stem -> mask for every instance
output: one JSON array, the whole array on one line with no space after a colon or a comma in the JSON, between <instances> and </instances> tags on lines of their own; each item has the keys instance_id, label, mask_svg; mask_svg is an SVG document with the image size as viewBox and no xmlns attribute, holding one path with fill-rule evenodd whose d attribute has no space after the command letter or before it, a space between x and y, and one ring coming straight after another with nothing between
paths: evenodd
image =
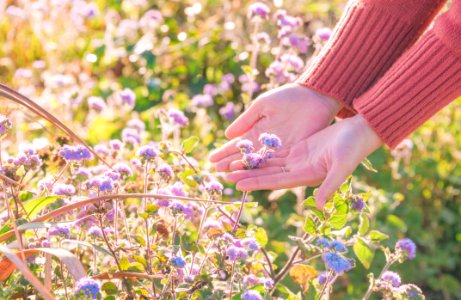
<instances>
[{"instance_id":1,"label":"stem","mask_svg":"<svg viewBox=\"0 0 461 300\"><path fill-rule=\"evenodd\" d=\"M197 236L196 242L197 246L200 238L200 237L204 222L205 222L208 211L208 209L210 208L206 207L205 208L202 218L200 222L199 228Z\"/></svg>"},{"instance_id":2,"label":"stem","mask_svg":"<svg viewBox=\"0 0 461 300\"><path fill-rule=\"evenodd\" d=\"M211 249L214 243L215 242L210 242L210 243L205 254L205 256L202 262L199 267L199 269L197 273L198 274L200 274L201 270L203 267L207 259L209 252Z\"/></svg>"},{"instance_id":3,"label":"stem","mask_svg":"<svg viewBox=\"0 0 461 300\"><path fill-rule=\"evenodd\" d=\"M150 275L152 271L151 256L150 242L149 235L149 222L147 216L144 221L145 221L146 239L146 251L147 271ZM144 170L144 194L147 194L148 174L148 170L149 164L150 163L146 162ZM145 213L147 210L147 198L144 198L143 203L143 207Z\"/></svg>"},{"instance_id":4,"label":"stem","mask_svg":"<svg viewBox=\"0 0 461 300\"><path fill-rule=\"evenodd\" d=\"M170 150L171 153L178 155L185 161L194 172L196 174L198 174L198 171L197 170L187 158L184 154L178 151L174 150Z\"/></svg>"},{"instance_id":5,"label":"stem","mask_svg":"<svg viewBox=\"0 0 461 300\"><path fill-rule=\"evenodd\" d=\"M233 231L234 233L239 225L240 218L243 210L244 206L248 193L246 190L245 192L243 192L241 201L241 205L238 212L236 220L237 221L234 224Z\"/></svg>"},{"instance_id":6,"label":"stem","mask_svg":"<svg viewBox=\"0 0 461 300\"><path fill-rule=\"evenodd\" d=\"M229 300L232 300L233 288L233 280L235 265L235 260L232 265L232 267L230 279L230 287Z\"/></svg>"},{"instance_id":7,"label":"stem","mask_svg":"<svg viewBox=\"0 0 461 300\"><path fill-rule=\"evenodd\" d=\"M383 268L380 274L376 279L371 282L367 291L365 295L363 296L362 300L366 300L371 296L373 288L374 288L374 282L381 279L382 276L389 268L395 261L391 259L389 259L389 260Z\"/></svg>"},{"instance_id":8,"label":"stem","mask_svg":"<svg viewBox=\"0 0 461 300\"><path fill-rule=\"evenodd\" d=\"M330 283L330 279L333 273L334 272L330 270L327 275L327 278L325 283L321 291L320 292L319 296L315 299L320 300L322 298L323 294L327 289L328 286L329 288Z\"/></svg>"},{"instance_id":9,"label":"stem","mask_svg":"<svg viewBox=\"0 0 461 300\"><path fill-rule=\"evenodd\" d=\"M275 277L275 275L272 264L270 260L270 258L268 254L265 249L261 247L260 249L264 256L269 266L270 274L270 275L272 279L273 281Z\"/></svg>"}]
</instances>

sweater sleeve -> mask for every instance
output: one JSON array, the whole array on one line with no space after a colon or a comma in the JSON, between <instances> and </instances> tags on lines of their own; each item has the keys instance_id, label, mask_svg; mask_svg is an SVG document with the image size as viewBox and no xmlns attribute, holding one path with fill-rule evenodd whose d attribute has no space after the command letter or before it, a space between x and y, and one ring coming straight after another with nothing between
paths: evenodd
<instances>
[{"instance_id":1,"label":"sweater sleeve","mask_svg":"<svg viewBox=\"0 0 461 300\"><path fill-rule=\"evenodd\" d=\"M370 89L354 101L354 107L368 122L386 144L393 148L403 139L417 128L438 111L461 94L461 0L454 0L449 11L437 18L433 28L429 31L412 47L405 52L380 80Z\"/></svg>"},{"instance_id":2,"label":"sweater sleeve","mask_svg":"<svg viewBox=\"0 0 461 300\"><path fill-rule=\"evenodd\" d=\"M318 56L317 55L304 72L296 82L342 102L343 108L338 117L346 117L355 113L352 106L352 101L368 89L396 60L418 37L427 26L446 0L350 0L330 39Z\"/></svg>"}]
</instances>

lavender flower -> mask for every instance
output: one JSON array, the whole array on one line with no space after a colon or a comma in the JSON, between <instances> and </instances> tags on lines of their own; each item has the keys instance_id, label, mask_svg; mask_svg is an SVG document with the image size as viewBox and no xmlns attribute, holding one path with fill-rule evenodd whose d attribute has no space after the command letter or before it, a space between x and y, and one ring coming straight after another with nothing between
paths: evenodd
<instances>
[{"instance_id":1,"label":"lavender flower","mask_svg":"<svg viewBox=\"0 0 461 300\"><path fill-rule=\"evenodd\" d=\"M248 254L246 250L244 248L233 246L231 246L227 249L226 254L231 262L234 262L238 260L245 260L248 258Z\"/></svg>"},{"instance_id":2,"label":"lavender flower","mask_svg":"<svg viewBox=\"0 0 461 300\"><path fill-rule=\"evenodd\" d=\"M120 150L122 146L122 142L121 141L117 139L114 139L110 141L110 147L114 150Z\"/></svg>"},{"instance_id":3,"label":"lavender flower","mask_svg":"<svg viewBox=\"0 0 461 300\"><path fill-rule=\"evenodd\" d=\"M320 238L316 241L316 245L320 247L328 248L330 244L329 245L329 241L325 238Z\"/></svg>"},{"instance_id":4,"label":"lavender flower","mask_svg":"<svg viewBox=\"0 0 461 300\"><path fill-rule=\"evenodd\" d=\"M139 131L137 132L143 132L145 129L145 124L142 120L135 118L133 119L132 119L127 122L127 126L135 129Z\"/></svg>"},{"instance_id":5,"label":"lavender flower","mask_svg":"<svg viewBox=\"0 0 461 300\"><path fill-rule=\"evenodd\" d=\"M246 238L241 241L241 244L245 247L250 251L255 251L259 249L260 247L259 243L253 238Z\"/></svg>"},{"instance_id":6,"label":"lavender flower","mask_svg":"<svg viewBox=\"0 0 461 300\"><path fill-rule=\"evenodd\" d=\"M228 120L232 120L235 116L235 107L234 103L231 102L227 102L225 106L221 107L219 110L220 115L224 117L224 118Z\"/></svg>"},{"instance_id":7,"label":"lavender flower","mask_svg":"<svg viewBox=\"0 0 461 300\"><path fill-rule=\"evenodd\" d=\"M34 149L25 149L24 151L20 153L17 157L11 160L11 164L12 163L17 166L24 166L26 171L31 169L34 170L38 168L42 165L42 162L40 158L36 153Z\"/></svg>"},{"instance_id":8,"label":"lavender flower","mask_svg":"<svg viewBox=\"0 0 461 300\"><path fill-rule=\"evenodd\" d=\"M274 134L262 133L259 138L259 142L264 146L265 146L271 149L278 150L282 145L280 138L279 138Z\"/></svg>"},{"instance_id":9,"label":"lavender flower","mask_svg":"<svg viewBox=\"0 0 461 300\"><path fill-rule=\"evenodd\" d=\"M329 248L332 250L339 252L347 252L347 249L343 243L337 240L334 240L329 243Z\"/></svg>"},{"instance_id":10,"label":"lavender flower","mask_svg":"<svg viewBox=\"0 0 461 300\"><path fill-rule=\"evenodd\" d=\"M103 98L99 97L92 96L87 99L89 108L97 112L101 112L102 111L107 107L106 103Z\"/></svg>"},{"instance_id":11,"label":"lavender flower","mask_svg":"<svg viewBox=\"0 0 461 300\"><path fill-rule=\"evenodd\" d=\"M122 105L124 105L124 104L129 106L132 107L134 106L136 100L136 96L134 92L130 89L128 88L126 88L124 89L118 93L118 95L121 101Z\"/></svg>"},{"instance_id":12,"label":"lavender flower","mask_svg":"<svg viewBox=\"0 0 461 300\"><path fill-rule=\"evenodd\" d=\"M203 88L203 93L207 95L213 96L217 95L217 89L214 85L210 84L205 84L205 86Z\"/></svg>"},{"instance_id":13,"label":"lavender flower","mask_svg":"<svg viewBox=\"0 0 461 300\"><path fill-rule=\"evenodd\" d=\"M49 233L50 236L59 236L64 237L68 239L70 236L70 231L69 227L63 225L59 225L56 227L54 227L50 229L48 233Z\"/></svg>"},{"instance_id":14,"label":"lavender flower","mask_svg":"<svg viewBox=\"0 0 461 300\"><path fill-rule=\"evenodd\" d=\"M362 197L358 197L357 195L357 197L353 197L351 207L354 210L358 211L362 211L364 208L365 204Z\"/></svg>"},{"instance_id":15,"label":"lavender flower","mask_svg":"<svg viewBox=\"0 0 461 300\"><path fill-rule=\"evenodd\" d=\"M237 142L236 146L241 150L242 154L246 154L250 153L254 150L253 143L249 140L243 139L238 142Z\"/></svg>"},{"instance_id":16,"label":"lavender flower","mask_svg":"<svg viewBox=\"0 0 461 300\"><path fill-rule=\"evenodd\" d=\"M98 226L93 226L89 228L87 232L88 235L97 237L101 237L103 236L101 228Z\"/></svg>"},{"instance_id":17,"label":"lavender flower","mask_svg":"<svg viewBox=\"0 0 461 300\"><path fill-rule=\"evenodd\" d=\"M179 268L184 268L186 263L184 259L182 257L176 256L174 256L170 258L170 262L172 265L173 266Z\"/></svg>"},{"instance_id":18,"label":"lavender flower","mask_svg":"<svg viewBox=\"0 0 461 300\"><path fill-rule=\"evenodd\" d=\"M328 252L324 254L323 253L322 258L325 264L326 268L332 270L339 275L340 275L352 269L354 267L353 266L350 261L341 255L335 252Z\"/></svg>"},{"instance_id":19,"label":"lavender flower","mask_svg":"<svg viewBox=\"0 0 461 300\"><path fill-rule=\"evenodd\" d=\"M216 180L215 179L211 179L206 185L205 188L208 193L211 197L212 199L216 199L220 197L222 195L223 185Z\"/></svg>"},{"instance_id":20,"label":"lavender flower","mask_svg":"<svg viewBox=\"0 0 461 300\"><path fill-rule=\"evenodd\" d=\"M98 296L100 292L101 286L100 282L96 280L89 278L86 277L79 280L76 285L75 292L76 295L82 292L86 295L84 296L90 297L93 299L97 299Z\"/></svg>"},{"instance_id":21,"label":"lavender flower","mask_svg":"<svg viewBox=\"0 0 461 300\"><path fill-rule=\"evenodd\" d=\"M182 111L175 109L169 109L168 111L168 115L171 120L172 120L174 124L178 125L181 127L187 126L189 121Z\"/></svg>"},{"instance_id":22,"label":"lavender flower","mask_svg":"<svg viewBox=\"0 0 461 300\"><path fill-rule=\"evenodd\" d=\"M214 103L214 102L211 96L206 94L202 94L200 95L195 95L192 99L192 105L198 107L208 107L213 105Z\"/></svg>"},{"instance_id":23,"label":"lavender flower","mask_svg":"<svg viewBox=\"0 0 461 300\"><path fill-rule=\"evenodd\" d=\"M260 17L264 19L268 19L270 12L270 8L265 4L261 2L255 2L249 6L248 17L251 18Z\"/></svg>"},{"instance_id":24,"label":"lavender flower","mask_svg":"<svg viewBox=\"0 0 461 300\"><path fill-rule=\"evenodd\" d=\"M398 288L398 292L402 295L406 296L409 299L425 299L423 295L423 293L419 287L413 284L407 284L403 285Z\"/></svg>"},{"instance_id":25,"label":"lavender flower","mask_svg":"<svg viewBox=\"0 0 461 300\"><path fill-rule=\"evenodd\" d=\"M125 143L134 145L142 143L141 142L141 138L139 133L136 129L130 128L124 128L122 131L122 139Z\"/></svg>"},{"instance_id":26,"label":"lavender flower","mask_svg":"<svg viewBox=\"0 0 461 300\"><path fill-rule=\"evenodd\" d=\"M416 254L416 245L411 239L405 238L403 239L398 240L395 246L395 250L401 254L403 259L406 259L411 260L415 258Z\"/></svg>"},{"instance_id":27,"label":"lavender flower","mask_svg":"<svg viewBox=\"0 0 461 300\"><path fill-rule=\"evenodd\" d=\"M129 176L133 175L133 171L131 169L127 164L123 163L118 163L113 166L113 169L119 173L121 174L119 175Z\"/></svg>"},{"instance_id":28,"label":"lavender flower","mask_svg":"<svg viewBox=\"0 0 461 300\"><path fill-rule=\"evenodd\" d=\"M4 135L10 128L11 130L12 125L11 121L5 116L1 114L0 115L0 136Z\"/></svg>"},{"instance_id":29,"label":"lavender flower","mask_svg":"<svg viewBox=\"0 0 461 300\"><path fill-rule=\"evenodd\" d=\"M401 283L401 281L400 276L396 273L391 271L387 271L382 275L381 280L386 281L392 285L394 287L399 287Z\"/></svg>"},{"instance_id":30,"label":"lavender flower","mask_svg":"<svg viewBox=\"0 0 461 300\"><path fill-rule=\"evenodd\" d=\"M326 41L330 39L332 32L330 28L328 28L324 27L326 28L321 28L316 31L315 36L319 38L322 41Z\"/></svg>"},{"instance_id":31,"label":"lavender flower","mask_svg":"<svg viewBox=\"0 0 461 300\"><path fill-rule=\"evenodd\" d=\"M60 183L56 183L53 187L52 193L55 195L70 196L74 195L76 191L74 186L73 185Z\"/></svg>"},{"instance_id":32,"label":"lavender flower","mask_svg":"<svg viewBox=\"0 0 461 300\"><path fill-rule=\"evenodd\" d=\"M150 161L157 157L158 156L158 152L157 151L154 147L149 145L145 145L145 146L140 147L137 152L137 155L142 158L143 161Z\"/></svg>"},{"instance_id":33,"label":"lavender flower","mask_svg":"<svg viewBox=\"0 0 461 300\"><path fill-rule=\"evenodd\" d=\"M168 181L175 176L172 168L167 164L163 164L159 166L158 166L156 170L160 176L163 180Z\"/></svg>"},{"instance_id":34,"label":"lavender flower","mask_svg":"<svg viewBox=\"0 0 461 300\"><path fill-rule=\"evenodd\" d=\"M175 182L170 188L171 193L176 196L186 197L187 195L183 187L183 184L180 182Z\"/></svg>"},{"instance_id":35,"label":"lavender flower","mask_svg":"<svg viewBox=\"0 0 461 300\"><path fill-rule=\"evenodd\" d=\"M243 156L243 162L247 169L253 169L258 168L262 165L263 161L263 157L258 153L248 153Z\"/></svg>"},{"instance_id":36,"label":"lavender flower","mask_svg":"<svg viewBox=\"0 0 461 300\"><path fill-rule=\"evenodd\" d=\"M87 159L91 159L93 158L91 153L88 149L81 145L73 146L66 145L59 150L59 155L63 157L65 159L69 161L79 161Z\"/></svg>"},{"instance_id":37,"label":"lavender flower","mask_svg":"<svg viewBox=\"0 0 461 300\"><path fill-rule=\"evenodd\" d=\"M318 276L317 278L318 282L318 283L322 285L326 283L328 278L327 277L327 272L321 272Z\"/></svg>"},{"instance_id":38,"label":"lavender flower","mask_svg":"<svg viewBox=\"0 0 461 300\"><path fill-rule=\"evenodd\" d=\"M259 292L255 290L248 290L242 293L241 298L243 300L263 300L263 298Z\"/></svg>"}]
</instances>

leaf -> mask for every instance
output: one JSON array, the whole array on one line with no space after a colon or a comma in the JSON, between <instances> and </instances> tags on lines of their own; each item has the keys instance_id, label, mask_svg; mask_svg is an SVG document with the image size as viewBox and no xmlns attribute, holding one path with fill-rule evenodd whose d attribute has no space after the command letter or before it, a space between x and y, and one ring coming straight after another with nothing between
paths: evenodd
<instances>
[{"instance_id":1,"label":"leaf","mask_svg":"<svg viewBox=\"0 0 461 300\"><path fill-rule=\"evenodd\" d=\"M371 162L367 159L369 158L365 158L361 163L362 166L369 171L376 173L378 172L373 166Z\"/></svg>"},{"instance_id":2,"label":"leaf","mask_svg":"<svg viewBox=\"0 0 461 300\"><path fill-rule=\"evenodd\" d=\"M123 256L120 260L120 267L122 271L127 271L129 269L130 265L130 263L127 257Z\"/></svg>"},{"instance_id":3,"label":"leaf","mask_svg":"<svg viewBox=\"0 0 461 300\"><path fill-rule=\"evenodd\" d=\"M304 291L306 291L309 287L309 282L314 279L317 275L317 271L312 267L307 265L294 265L290 270L289 275L299 284L300 284Z\"/></svg>"},{"instance_id":4,"label":"leaf","mask_svg":"<svg viewBox=\"0 0 461 300\"><path fill-rule=\"evenodd\" d=\"M197 136L191 136L182 143L182 152L185 154L192 152L192 151L198 144L200 140Z\"/></svg>"},{"instance_id":5,"label":"leaf","mask_svg":"<svg viewBox=\"0 0 461 300\"><path fill-rule=\"evenodd\" d=\"M222 236L225 232L224 230L219 228L213 227L207 231L207 234L208 238L212 239L216 237Z\"/></svg>"},{"instance_id":6,"label":"leaf","mask_svg":"<svg viewBox=\"0 0 461 300\"><path fill-rule=\"evenodd\" d=\"M364 236L367 232L369 228L369 221L368 217L364 214L360 214L360 222L358 231L359 235Z\"/></svg>"},{"instance_id":7,"label":"leaf","mask_svg":"<svg viewBox=\"0 0 461 300\"><path fill-rule=\"evenodd\" d=\"M24 208L26 211L29 217L31 218L35 216L43 209L57 200L61 196L46 196L44 197L37 198L30 200L26 201L24 204Z\"/></svg>"},{"instance_id":8,"label":"leaf","mask_svg":"<svg viewBox=\"0 0 461 300\"><path fill-rule=\"evenodd\" d=\"M31 229L48 228L56 227L62 225L67 226L71 226L75 224L77 222L75 221L72 221L68 222L32 222L23 224L17 227L17 229L22 231L25 230Z\"/></svg>"},{"instance_id":9,"label":"leaf","mask_svg":"<svg viewBox=\"0 0 461 300\"><path fill-rule=\"evenodd\" d=\"M25 263L17 256L17 254L7 247L3 245L0 245L0 250L21 272L25 279L35 287L41 294L46 300L54 300L54 297L33 274L29 269Z\"/></svg>"},{"instance_id":10,"label":"leaf","mask_svg":"<svg viewBox=\"0 0 461 300\"><path fill-rule=\"evenodd\" d=\"M315 235L316 233L317 227L315 223L312 219L311 216L307 216L303 228L304 231L312 235Z\"/></svg>"},{"instance_id":11,"label":"leaf","mask_svg":"<svg viewBox=\"0 0 461 300\"><path fill-rule=\"evenodd\" d=\"M37 248L35 249L29 249L32 250L39 251L47 253L57 257L61 262L65 264L69 272L74 278L76 282L82 278L87 276L86 272L78 258L73 254L67 250L59 248Z\"/></svg>"},{"instance_id":12,"label":"leaf","mask_svg":"<svg viewBox=\"0 0 461 300\"><path fill-rule=\"evenodd\" d=\"M105 282L101 287L102 290L108 295L116 294L118 291L118 289L114 282L109 281L107 282Z\"/></svg>"},{"instance_id":13,"label":"leaf","mask_svg":"<svg viewBox=\"0 0 461 300\"><path fill-rule=\"evenodd\" d=\"M82 245L87 247L92 248L100 252L110 256L112 255L109 251L104 248L94 244L87 242L75 240L66 239L61 242L62 243L73 243Z\"/></svg>"},{"instance_id":14,"label":"leaf","mask_svg":"<svg viewBox=\"0 0 461 300\"><path fill-rule=\"evenodd\" d=\"M265 247L267 245L268 239L266 231L263 228L259 227L256 231L254 235L254 236L256 240L260 245L261 247Z\"/></svg>"},{"instance_id":15,"label":"leaf","mask_svg":"<svg viewBox=\"0 0 461 300\"><path fill-rule=\"evenodd\" d=\"M405 222L401 219L395 215L391 215L393 214L387 216L387 222L392 226L398 229L403 232L406 232L407 230L407 226Z\"/></svg>"},{"instance_id":16,"label":"leaf","mask_svg":"<svg viewBox=\"0 0 461 300\"><path fill-rule=\"evenodd\" d=\"M370 269L369 268L374 257L374 251L364 242L362 238L358 237L356 242L353 246L353 248L354 252L359 260L366 269Z\"/></svg>"},{"instance_id":17,"label":"leaf","mask_svg":"<svg viewBox=\"0 0 461 300\"><path fill-rule=\"evenodd\" d=\"M344 227L347 222L348 214L348 206L346 202L343 201L335 203L335 211L333 215L331 217L329 221L332 228L336 229L340 229Z\"/></svg>"},{"instance_id":18,"label":"leaf","mask_svg":"<svg viewBox=\"0 0 461 300\"><path fill-rule=\"evenodd\" d=\"M372 242L377 242L388 239L389 237L390 236L377 230L371 230L368 235Z\"/></svg>"}]
</instances>

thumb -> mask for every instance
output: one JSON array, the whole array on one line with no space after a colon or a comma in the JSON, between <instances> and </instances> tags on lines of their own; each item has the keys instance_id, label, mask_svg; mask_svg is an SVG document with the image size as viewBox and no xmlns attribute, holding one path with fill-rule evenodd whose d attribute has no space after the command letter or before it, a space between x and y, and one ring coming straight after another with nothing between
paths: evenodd
<instances>
[{"instance_id":1,"label":"thumb","mask_svg":"<svg viewBox=\"0 0 461 300\"><path fill-rule=\"evenodd\" d=\"M320 186L315 197L315 200L317 209L322 210L329 197L341 186L350 174L347 169L348 168L340 167L337 165L333 165L328 172L326 178Z\"/></svg>"},{"instance_id":2,"label":"thumb","mask_svg":"<svg viewBox=\"0 0 461 300\"><path fill-rule=\"evenodd\" d=\"M233 139L242 135L252 128L256 122L260 119L260 104L257 102L253 102L251 106L242 114L227 128L225 132L225 136L229 139Z\"/></svg>"}]
</instances>

